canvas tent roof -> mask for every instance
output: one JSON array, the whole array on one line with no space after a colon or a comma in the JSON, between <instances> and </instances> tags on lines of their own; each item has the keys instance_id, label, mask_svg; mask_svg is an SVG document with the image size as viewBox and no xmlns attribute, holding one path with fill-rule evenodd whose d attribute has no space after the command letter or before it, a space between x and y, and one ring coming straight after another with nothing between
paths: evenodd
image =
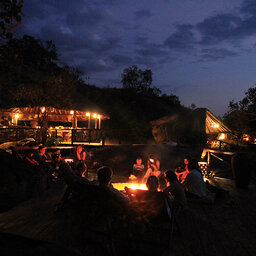
<instances>
[{"instance_id":1,"label":"canvas tent roof","mask_svg":"<svg viewBox=\"0 0 256 256\"><path fill-rule=\"evenodd\" d=\"M231 130L225 125L215 116L208 110L206 110L206 126L205 124L206 130L206 134L223 133L231 133Z\"/></svg>"},{"instance_id":2,"label":"canvas tent roof","mask_svg":"<svg viewBox=\"0 0 256 256\"><path fill-rule=\"evenodd\" d=\"M176 115L165 116L156 120L150 122L153 126L157 125L158 126L166 124L170 124L172 123L174 124L181 121L181 118L184 125L187 121L189 121L187 125L192 126L198 125L203 126L201 125L205 126L205 130L204 128L206 134L225 133L231 133L231 130L225 125L214 115L207 109L203 108L198 108L194 110L193 110L185 116L180 117L182 116L175 114ZM203 121L203 123L201 122L199 121ZM200 127L200 131L201 129L202 127Z\"/></svg>"},{"instance_id":3,"label":"canvas tent roof","mask_svg":"<svg viewBox=\"0 0 256 256\"><path fill-rule=\"evenodd\" d=\"M207 109L203 108L198 108L194 110L188 110L183 113L178 113L160 118L156 120L150 122L152 126L152 134L155 140L160 143L164 142L173 141L179 142L186 141L192 141L200 143L205 141L209 135L216 135L220 133L231 133L231 130L226 126L215 116Z\"/></svg>"}]
</instances>

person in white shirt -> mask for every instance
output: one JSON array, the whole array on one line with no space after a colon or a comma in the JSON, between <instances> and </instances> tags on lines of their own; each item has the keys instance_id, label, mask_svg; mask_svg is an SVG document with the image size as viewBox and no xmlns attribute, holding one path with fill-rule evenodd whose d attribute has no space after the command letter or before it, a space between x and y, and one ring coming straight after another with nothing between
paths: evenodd
<instances>
[{"instance_id":1,"label":"person in white shirt","mask_svg":"<svg viewBox=\"0 0 256 256\"><path fill-rule=\"evenodd\" d=\"M206 187L204 181L203 176L199 170L198 171L198 166L196 161L195 160L191 160L191 161L188 165L188 170L189 172L186 177L183 183L182 184L186 192L186 196L188 197L201 198L205 196L206 196Z\"/></svg>"},{"instance_id":2,"label":"person in white shirt","mask_svg":"<svg viewBox=\"0 0 256 256\"><path fill-rule=\"evenodd\" d=\"M145 183L150 176L156 176L157 178L159 177L161 173L159 169L160 169L160 161L157 159L152 155L151 155L148 161L148 168L146 173L143 178L143 183Z\"/></svg>"}]
</instances>

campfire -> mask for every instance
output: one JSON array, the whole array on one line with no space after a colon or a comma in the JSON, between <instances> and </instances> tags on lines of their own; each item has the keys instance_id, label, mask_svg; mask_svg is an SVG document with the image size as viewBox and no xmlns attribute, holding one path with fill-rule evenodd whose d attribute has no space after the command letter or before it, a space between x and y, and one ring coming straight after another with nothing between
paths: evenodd
<instances>
[{"instance_id":1,"label":"campfire","mask_svg":"<svg viewBox=\"0 0 256 256\"><path fill-rule=\"evenodd\" d=\"M126 187L136 190L134 189L147 190L148 190L146 186L146 184L134 183L113 183L114 188L119 190L123 191L125 190L125 186Z\"/></svg>"}]
</instances>

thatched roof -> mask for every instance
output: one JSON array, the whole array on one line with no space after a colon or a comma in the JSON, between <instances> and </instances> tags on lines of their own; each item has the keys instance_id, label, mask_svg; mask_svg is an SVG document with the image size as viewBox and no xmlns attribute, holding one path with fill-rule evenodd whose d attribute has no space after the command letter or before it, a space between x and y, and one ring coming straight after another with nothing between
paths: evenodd
<instances>
[{"instance_id":1,"label":"thatched roof","mask_svg":"<svg viewBox=\"0 0 256 256\"><path fill-rule=\"evenodd\" d=\"M19 115L19 119L29 121L38 119L39 115L45 114L46 112L48 121L65 122L72 122L73 114L72 110L76 113L77 120L80 121L84 121L88 120L88 116L86 116L87 111L74 110L69 109L59 109L52 107L43 107L37 106L39 107L25 107L19 108L1 109L0 111L0 115L1 117L5 116L13 118L17 114ZM97 115L101 115L101 119L108 119L110 118L106 115L101 113L97 113ZM92 116L95 113L91 113Z\"/></svg>"}]
</instances>

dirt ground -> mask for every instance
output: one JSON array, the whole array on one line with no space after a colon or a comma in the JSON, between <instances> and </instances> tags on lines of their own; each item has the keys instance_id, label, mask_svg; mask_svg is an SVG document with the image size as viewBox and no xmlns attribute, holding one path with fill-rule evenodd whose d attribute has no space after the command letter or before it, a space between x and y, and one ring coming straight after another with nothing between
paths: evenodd
<instances>
[{"instance_id":1,"label":"dirt ground","mask_svg":"<svg viewBox=\"0 0 256 256\"><path fill-rule=\"evenodd\" d=\"M164 250L164 255L221 255L225 256L234 255L244 255L252 256L256 255L256 245L255 241L256 235L256 187L254 183L250 184L249 189L245 190L237 189L233 180L224 178L216 177L210 180L211 184L228 191L215 200L215 204L199 204L194 202L190 202L186 211L177 218L169 250ZM8 211L0 214L0 231L25 237L48 242L56 242L56 235L52 236L54 227L58 221L54 213L56 206L62 197L66 187L61 183L56 183L42 195L20 204ZM187 153L188 149L177 152L177 149L167 148L151 147L146 150L145 146L131 146L119 148L103 148L92 151L93 161L97 161L94 166L103 164L110 165L115 171L114 181L126 180L126 175L132 163L138 154L142 155L145 159L149 152L157 154L161 161L162 166L166 168L170 168L182 160L183 155ZM96 177L92 167L90 179ZM196 156L200 155L200 149L192 153ZM94 255L88 252L82 252L82 255Z\"/></svg>"}]
</instances>

